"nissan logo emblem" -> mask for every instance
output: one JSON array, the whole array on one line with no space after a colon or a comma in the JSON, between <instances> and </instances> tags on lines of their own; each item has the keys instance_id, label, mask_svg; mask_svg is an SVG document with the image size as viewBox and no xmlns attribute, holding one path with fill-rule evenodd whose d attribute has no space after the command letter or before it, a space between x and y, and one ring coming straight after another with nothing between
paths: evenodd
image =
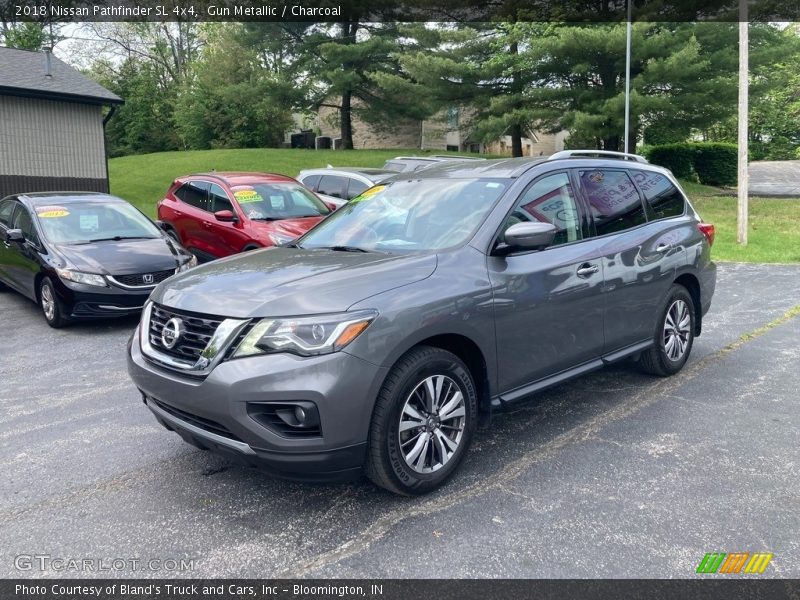
<instances>
[{"instance_id":1,"label":"nissan logo emblem","mask_svg":"<svg viewBox=\"0 0 800 600\"><path fill-rule=\"evenodd\" d=\"M165 348L172 349L178 341L183 333L183 321L179 318L176 317L169 320L164 326L161 333L161 340Z\"/></svg>"}]
</instances>

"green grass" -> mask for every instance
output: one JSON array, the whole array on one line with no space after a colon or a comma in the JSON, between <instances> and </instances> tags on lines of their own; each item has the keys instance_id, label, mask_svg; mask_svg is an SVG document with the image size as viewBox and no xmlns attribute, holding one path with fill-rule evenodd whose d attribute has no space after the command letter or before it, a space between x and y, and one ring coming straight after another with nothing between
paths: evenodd
<instances>
[{"instance_id":1,"label":"green grass","mask_svg":"<svg viewBox=\"0 0 800 600\"><path fill-rule=\"evenodd\" d=\"M742 246L737 243L737 198L728 196L696 195L688 192L692 200L693 204L704 220L714 224L716 233L712 254L713 260L722 261L764 263L800 263L800 199L783 199L750 197L749 202L749 214L748 245Z\"/></svg>"},{"instance_id":2,"label":"green grass","mask_svg":"<svg viewBox=\"0 0 800 600\"><path fill-rule=\"evenodd\" d=\"M240 149L157 153L117 158L109 160L111 192L136 205L149 215L155 217L155 203L162 198L172 181L178 176L213 170L267 171L295 176L304 168L324 167L329 164L336 166L381 167L386 159L396 156L425 154L417 150L381 150L325 151L276 149ZM800 263L800 199L784 199L750 198L749 245L740 247L736 242L736 200L731 191L684 181L682 185L704 219L716 226L716 239L712 252L714 259L721 261L779 263ZM446 154L439 150L434 154Z\"/></svg>"},{"instance_id":3,"label":"green grass","mask_svg":"<svg viewBox=\"0 0 800 600\"><path fill-rule=\"evenodd\" d=\"M155 217L155 203L161 199L174 179L179 176L214 170L223 171L244 171L273 172L296 177L301 169L325 167L329 164L336 166L382 167L387 159L402 155L420 155L425 153L418 150L365 150L349 151L282 149L235 149L221 150L171 152L121 157L109 160L110 187L112 193L129 201L151 216ZM437 150L434 154L448 154Z\"/></svg>"}]
</instances>

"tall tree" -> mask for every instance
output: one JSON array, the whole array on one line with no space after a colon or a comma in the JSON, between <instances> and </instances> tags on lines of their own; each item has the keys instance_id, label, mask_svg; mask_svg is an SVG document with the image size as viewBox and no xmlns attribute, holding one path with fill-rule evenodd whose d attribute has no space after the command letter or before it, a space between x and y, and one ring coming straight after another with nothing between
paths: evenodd
<instances>
[{"instance_id":1,"label":"tall tree","mask_svg":"<svg viewBox=\"0 0 800 600\"><path fill-rule=\"evenodd\" d=\"M633 28L631 78L631 149L643 134L645 142L664 141L669 138L684 139L694 130L702 130L728 118L736 111L736 25L721 22L681 23L635 23ZM554 25L544 37L536 24L529 24L531 32L524 57L536 83L526 90L527 102L540 126L548 130L568 129L572 134L570 144L617 150L623 146L622 134L624 127L625 26L621 24ZM779 30L769 25L753 25L751 65L765 64L774 50L769 48L777 41Z\"/></svg>"}]
</instances>

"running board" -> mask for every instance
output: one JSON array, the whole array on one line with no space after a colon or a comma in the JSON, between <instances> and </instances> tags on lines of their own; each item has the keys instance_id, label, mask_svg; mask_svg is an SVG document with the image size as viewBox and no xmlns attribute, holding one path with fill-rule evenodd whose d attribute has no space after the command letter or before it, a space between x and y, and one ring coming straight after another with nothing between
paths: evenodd
<instances>
[{"instance_id":1,"label":"running board","mask_svg":"<svg viewBox=\"0 0 800 600\"><path fill-rule=\"evenodd\" d=\"M605 355L601 357L566 370L524 386L492 398L491 402L492 408L496 408L526 400L529 396L545 389L565 382L578 376L583 375L638 353L648 348L653 344L653 340L646 340Z\"/></svg>"}]
</instances>

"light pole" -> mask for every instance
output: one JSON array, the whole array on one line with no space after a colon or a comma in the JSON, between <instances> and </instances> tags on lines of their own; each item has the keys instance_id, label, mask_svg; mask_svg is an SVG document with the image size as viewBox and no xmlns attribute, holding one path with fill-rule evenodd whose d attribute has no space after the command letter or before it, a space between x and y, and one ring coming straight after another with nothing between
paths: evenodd
<instances>
[{"instance_id":1,"label":"light pole","mask_svg":"<svg viewBox=\"0 0 800 600\"><path fill-rule=\"evenodd\" d=\"M737 242L742 245L747 245L748 237L748 189L749 185L748 166L748 100L749 82L748 78L749 64L749 54L748 11L747 0L739 0L739 74L738 97L738 180L737 225Z\"/></svg>"},{"instance_id":2,"label":"light pole","mask_svg":"<svg viewBox=\"0 0 800 600\"><path fill-rule=\"evenodd\" d=\"M629 153L630 105L630 82L631 60L632 16L632 0L627 0L626 40L626 65L625 88L625 100L624 133L624 152Z\"/></svg>"}]
</instances>

